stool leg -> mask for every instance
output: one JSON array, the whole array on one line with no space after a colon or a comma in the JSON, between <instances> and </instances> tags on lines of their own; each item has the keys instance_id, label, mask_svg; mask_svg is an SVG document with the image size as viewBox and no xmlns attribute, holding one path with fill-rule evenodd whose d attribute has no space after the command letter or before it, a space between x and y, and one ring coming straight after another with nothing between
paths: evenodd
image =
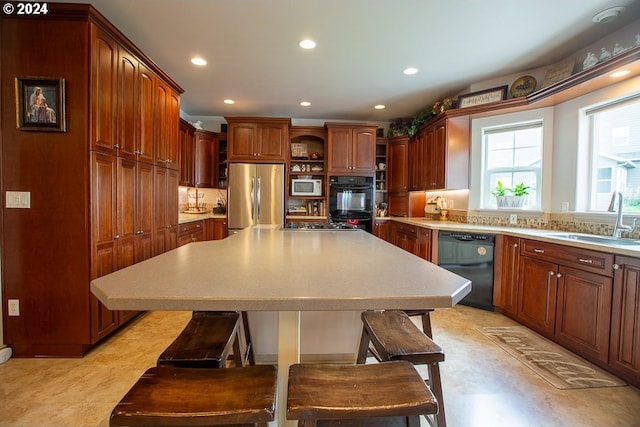
<instances>
[{"instance_id":1,"label":"stool leg","mask_svg":"<svg viewBox=\"0 0 640 427\"><path fill-rule=\"evenodd\" d=\"M356 362L358 364L364 364L366 360L369 349L369 337L367 333L366 328L363 328L362 331L360 344Z\"/></svg>"},{"instance_id":2,"label":"stool leg","mask_svg":"<svg viewBox=\"0 0 640 427\"><path fill-rule=\"evenodd\" d=\"M244 355L246 360L245 363L251 366L255 365L255 359L251 337L248 319L248 315L246 311L242 311L241 314L245 339L247 347L245 355Z\"/></svg>"},{"instance_id":3,"label":"stool leg","mask_svg":"<svg viewBox=\"0 0 640 427\"><path fill-rule=\"evenodd\" d=\"M430 318L430 311L425 311L422 316L422 319L423 331L429 338L433 338L432 335L432 330Z\"/></svg>"},{"instance_id":4,"label":"stool leg","mask_svg":"<svg viewBox=\"0 0 640 427\"><path fill-rule=\"evenodd\" d=\"M245 366L245 362L240 346L240 340L241 338L240 331L238 330L234 339L233 348L233 355L235 366L236 367L243 367Z\"/></svg>"},{"instance_id":5,"label":"stool leg","mask_svg":"<svg viewBox=\"0 0 640 427\"><path fill-rule=\"evenodd\" d=\"M440 374L439 367L439 363L435 363L427 365L429 385L438 403L438 412L436 416L437 424L436 422L437 427L446 427L446 421L443 397L443 393Z\"/></svg>"}]
</instances>

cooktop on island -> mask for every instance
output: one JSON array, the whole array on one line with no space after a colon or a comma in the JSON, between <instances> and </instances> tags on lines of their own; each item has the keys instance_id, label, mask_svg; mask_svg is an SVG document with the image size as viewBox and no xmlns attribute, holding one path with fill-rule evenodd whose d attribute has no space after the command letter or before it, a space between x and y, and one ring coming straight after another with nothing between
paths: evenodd
<instances>
[{"instance_id":1,"label":"cooktop on island","mask_svg":"<svg viewBox=\"0 0 640 427\"><path fill-rule=\"evenodd\" d=\"M356 230L359 228L357 226L345 223L324 223L302 222L288 223L284 228L286 230L300 231L317 230Z\"/></svg>"}]
</instances>

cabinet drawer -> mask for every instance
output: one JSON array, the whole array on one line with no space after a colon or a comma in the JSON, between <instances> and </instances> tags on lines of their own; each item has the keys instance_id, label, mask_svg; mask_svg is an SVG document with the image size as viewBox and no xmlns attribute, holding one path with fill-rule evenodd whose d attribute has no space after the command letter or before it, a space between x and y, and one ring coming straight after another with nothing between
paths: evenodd
<instances>
[{"instance_id":1,"label":"cabinet drawer","mask_svg":"<svg viewBox=\"0 0 640 427\"><path fill-rule=\"evenodd\" d=\"M613 276L613 255L585 249L531 240L523 239L521 243L521 255L524 255L550 261L562 265L577 268L584 271L588 271L599 274L609 276Z\"/></svg>"},{"instance_id":2,"label":"cabinet drawer","mask_svg":"<svg viewBox=\"0 0 640 427\"><path fill-rule=\"evenodd\" d=\"M417 227L412 225L404 224L400 223L396 223L396 225L395 232L399 234L404 234L410 236L417 236Z\"/></svg>"},{"instance_id":3,"label":"cabinet drawer","mask_svg":"<svg viewBox=\"0 0 640 427\"><path fill-rule=\"evenodd\" d=\"M195 221L183 224L180 224L179 229L179 237L181 237L204 230L204 221L200 220L201 221Z\"/></svg>"}]
</instances>

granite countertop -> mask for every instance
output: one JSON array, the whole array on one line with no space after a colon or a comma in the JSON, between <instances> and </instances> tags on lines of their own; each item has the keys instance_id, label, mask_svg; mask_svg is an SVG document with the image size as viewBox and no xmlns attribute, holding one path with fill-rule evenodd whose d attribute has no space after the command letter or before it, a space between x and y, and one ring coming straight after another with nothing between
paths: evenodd
<instances>
[{"instance_id":1,"label":"granite countertop","mask_svg":"<svg viewBox=\"0 0 640 427\"><path fill-rule=\"evenodd\" d=\"M581 241L558 237L553 235L565 233L574 234L582 234L580 233L566 232L559 230L551 230L508 227L487 226L436 220L417 217L410 218L402 217L392 217L391 220L436 230L466 232L474 232L507 235L517 237L534 239L540 241L559 244L586 249L595 250L602 252L636 257L640 257L640 240L637 245L629 246L622 246L591 242Z\"/></svg>"},{"instance_id":2,"label":"granite countertop","mask_svg":"<svg viewBox=\"0 0 640 427\"><path fill-rule=\"evenodd\" d=\"M274 226L255 226L221 240L194 242L91 281L91 290L108 309L115 310L257 310L264 311L400 309L448 308L458 303L471 289L470 281L436 266L362 230L337 231L331 230L307 231L293 231Z\"/></svg>"}]
</instances>

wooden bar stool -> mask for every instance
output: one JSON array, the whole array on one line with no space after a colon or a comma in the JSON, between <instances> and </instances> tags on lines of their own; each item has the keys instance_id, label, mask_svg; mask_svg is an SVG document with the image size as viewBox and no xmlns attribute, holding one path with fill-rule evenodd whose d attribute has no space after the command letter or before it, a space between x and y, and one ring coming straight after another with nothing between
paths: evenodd
<instances>
[{"instance_id":1,"label":"wooden bar stool","mask_svg":"<svg viewBox=\"0 0 640 427\"><path fill-rule=\"evenodd\" d=\"M435 418L434 424L438 427L446 427L446 423L441 380L440 376L439 363L445 361L445 356L443 350L412 322L406 312L398 310L388 310L386 311L367 311L362 313L363 328L357 361L360 364L365 363L367 355L370 349L378 361L404 360L416 365L426 365L428 378L427 382L439 405L439 410Z\"/></svg>"},{"instance_id":2,"label":"wooden bar stool","mask_svg":"<svg viewBox=\"0 0 640 427\"><path fill-rule=\"evenodd\" d=\"M233 349L233 358L236 367L255 364L246 315L246 312L205 311L196 311L184 329L159 357L156 366L190 367L195 368L223 368ZM242 335L244 335L244 352L241 347ZM239 328L244 325L242 333Z\"/></svg>"},{"instance_id":3,"label":"wooden bar stool","mask_svg":"<svg viewBox=\"0 0 640 427\"><path fill-rule=\"evenodd\" d=\"M435 414L438 410L437 401L416 370L408 361L394 361L377 364L364 365L342 364L294 364L289 369L287 406L287 420L298 420L298 427L334 426L357 427L397 427L401 426L420 427L420 415Z\"/></svg>"},{"instance_id":4,"label":"wooden bar stool","mask_svg":"<svg viewBox=\"0 0 640 427\"><path fill-rule=\"evenodd\" d=\"M163 367L153 367L147 370L126 394L113 410L110 419L110 426L222 426L245 427L266 427L267 423L274 420L276 396L277 371L274 365L260 365L239 368L213 369Z\"/></svg>"},{"instance_id":5,"label":"wooden bar stool","mask_svg":"<svg viewBox=\"0 0 640 427\"><path fill-rule=\"evenodd\" d=\"M431 309L427 309L425 310L403 310L408 316L412 317L417 316L421 316L423 331L429 338L433 338L432 331L430 313L435 310Z\"/></svg>"}]
</instances>

